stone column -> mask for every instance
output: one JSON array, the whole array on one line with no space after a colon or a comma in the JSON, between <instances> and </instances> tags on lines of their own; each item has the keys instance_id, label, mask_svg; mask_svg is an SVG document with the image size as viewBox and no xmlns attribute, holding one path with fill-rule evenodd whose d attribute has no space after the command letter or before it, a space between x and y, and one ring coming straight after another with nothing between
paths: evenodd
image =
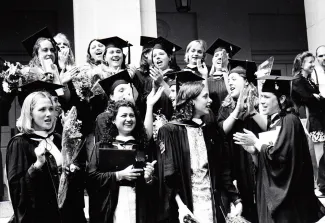
<instances>
[{"instance_id":1,"label":"stone column","mask_svg":"<svg viewBox=\"0 0 325 223\"><path fill-rule=\"evenodd\" d=\"M325 15L324 11L325 7L325 1L323 0L304 0L305 7L306 25L307 31L308 45L309 51L315 54L315 52L316 48L320 45L325 45Z\"/></svg>"},{"instance_id":2,"label":"stone column","mask_svg":"<svg viewBox=\"0 0 325 223\"><path fill-rule=\"evenodd\" d=\"M112 36L118 36L130 42L133 46L131 49L131 63L137 65L139 61L142 48L139 45L141 35L147 35L156 36L156 16L155 1L149 0L95 0L91 1L87 0L73 0L74 18L74 36L76 60L77 64L81 64L85 63L88 44L92 39L99 38L104 38ZM123 53L127 53L126 49Z\"/></svg>"}]
</instances>

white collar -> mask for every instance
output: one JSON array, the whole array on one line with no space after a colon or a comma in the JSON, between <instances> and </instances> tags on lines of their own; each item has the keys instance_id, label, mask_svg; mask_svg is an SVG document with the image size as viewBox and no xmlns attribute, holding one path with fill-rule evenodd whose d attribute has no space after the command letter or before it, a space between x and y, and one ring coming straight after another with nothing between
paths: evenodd
<instances>
[{"instance_id":1,"label":"white collar","mask_svg":"<svg viewBox=\"0 0 325 223\"><path fill-rule=\"evenodd\" d=\"M201 125L203 123L202 119L198 118L191 118L193 119L191 120L199 125Z\"/></svg>"},{"instance_id":2,"label":"white collar","mask_svg":"<svg viewBox=\"0 0 325 223\"><path fill-rule=\"evenodd\" d=\"M189 64L185 65L190 68L194 68L198 66L197 65Z\"/></svg>"}]
</instances>

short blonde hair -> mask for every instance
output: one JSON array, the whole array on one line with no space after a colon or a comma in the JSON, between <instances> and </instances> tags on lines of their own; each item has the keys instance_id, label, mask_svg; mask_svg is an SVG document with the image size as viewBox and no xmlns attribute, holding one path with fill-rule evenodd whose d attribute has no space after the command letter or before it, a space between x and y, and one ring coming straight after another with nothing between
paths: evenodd
<instances>
[{"instance_id":1,"label":"short blonde hair","mask_svg":"<svg viewBox=\"0 0 325 223\"><path fill-rule=\"evenodd\" d=\"M186 51L184 57L184 61L187 63L189 63L189 57L188 53L191 48L194 44L198 43L202 46L203 54L203 59L207 58L206 57L207 44L204 40L198 39L199 40L194 40L189 43L186 48Z\"/></svg>"},{"instance_id":2,"label":"short blonde hair","mask_svg":"<svg viewBox=\"0 0 325 223\"><path fill-rule=\"evenodd\" d=\"M48 98L51 102L53 106L54 104L50 94L47 92L42 91L38 91L32 93L27 96L23 103L21 111L21 114L17 121L16 125L19 131L26 134L30 134L34 133L32 116L32 112L36 105L37 101L40 97L43 98ZM56 121L56 117L53 124L53 125L49 132L53 132L55 128Z\"/></svg>"}]
</instances>

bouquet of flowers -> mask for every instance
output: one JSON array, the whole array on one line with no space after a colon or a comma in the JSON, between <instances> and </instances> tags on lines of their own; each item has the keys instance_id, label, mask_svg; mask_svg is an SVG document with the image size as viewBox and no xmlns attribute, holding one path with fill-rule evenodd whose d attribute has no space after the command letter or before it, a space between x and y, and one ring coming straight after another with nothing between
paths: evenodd
<instances>
[{"instance_id":1,"label":"bouquet of flowers","mask_svg":"<svg viewBox=\"0 0 325 223\"><path fill-rule=\"evenodd\" d=\"M93 96L93 92L91 91L92 87L92 81L89 74L88 75L88 70L84 69L82 69L78 75L72 79L72 82L75 88L77 96L78 95L80 99L80 100L84 100L89 101L92 96Z\"/></svg>"},{"instance_id":2,"label":"bouquet of flowers","mask_svg":"<svg viewBox=\"0 0 325 223\"><path fill-rule=\"evenodd\" d=\"M22 76L22 72L23 66L19 63L13 64L9 62L5 61L3 67L4 68L2 72L1 71L0 76L3 80L2 85L4 91L8 93L10 93L14 88L18 87L19 83L19 80Z\"/></svg>"},{"instance_id":3,"label":"bouquet of flowers","mask_svg":"<svg viewBox=\"0 0 325 223\"><path fill-rule=\"evenodd\" d=\"M67 112L67 114L62 116L63 123L62 144L62 148L61 152L63 160L62 170L63 169L60 179L58 194L58 201L59 207L63 206L66 196L68 186L68 182L66 170L67 166L69 168L76 158L80 151L82 146L82 142L81 138L82 134L80 132L81 125L81 121L77 120L77 109L73 106L70 111Z\"/></svg>"},{"instance_id":4,"label":"bouquet of flowers","mask_svg":"<svg viewBox=\"0 0 325 223\"><path fill-rule=\"evenodd\" d=\"M153 127L153 138L155 142L157 139L158 132L160 128L161 127L168 122L168 121L164 115L159 112L158 114L153 114L154 118Z\"/></svg>"}]
</instances>

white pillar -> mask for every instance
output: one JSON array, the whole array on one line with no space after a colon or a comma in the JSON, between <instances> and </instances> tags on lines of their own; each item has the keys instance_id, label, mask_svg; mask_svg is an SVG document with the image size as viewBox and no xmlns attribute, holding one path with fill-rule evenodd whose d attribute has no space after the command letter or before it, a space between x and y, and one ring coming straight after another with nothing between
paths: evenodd
<instances>
[{"instance_id":1,"label":"white pillar","mask_svg":"<svg viewBox=\"0 0 325 223\"><path fill-rule=\"evenodd\" d=\"M157 31L156 24L156 16L155 1L151 0L91 0L73 0L74 18L74 27L75 47L76 61L78 65L85 64L88 44L91 40L97 38L104 38L112 36L118 36L130 42L133 46L131 49L131 63L137 65L139 61L142 48L139 45L141 35L147 35L156 36ZM126 49L123 53L127 53Z\"/></svg>"},{"instance_id":2,"label":"white pillar","mask_svg":"<svg viewBox=\"0 0 325 223\"><path fill-rule=\"evenodd\" d=\"M323 0L304 0L305 8L306 23L307 31L308 45L309 51L315 54L315 51L317 47L321 45L325 45L325 15L324 11L325 7L325 1Z\"/></svg>"}]
</instances>

